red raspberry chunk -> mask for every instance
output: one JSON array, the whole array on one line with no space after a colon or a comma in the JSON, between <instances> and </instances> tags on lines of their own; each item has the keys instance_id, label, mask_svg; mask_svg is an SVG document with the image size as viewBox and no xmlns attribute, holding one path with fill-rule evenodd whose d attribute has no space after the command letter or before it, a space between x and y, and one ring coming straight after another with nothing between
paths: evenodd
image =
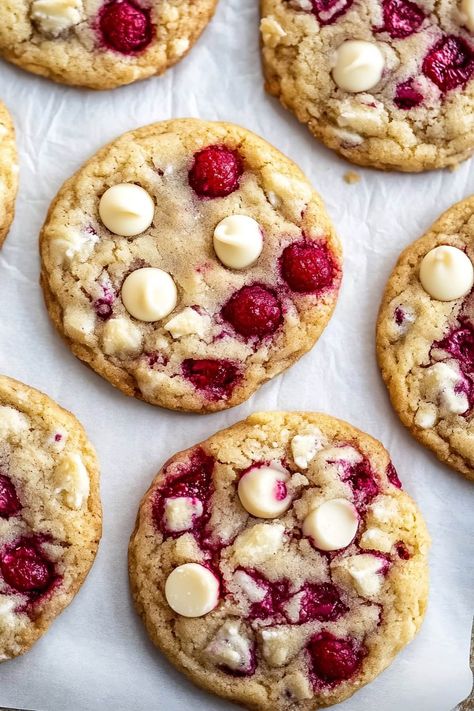
<instances>
[{"instance_id":1,"label":"red raspberry chunk","mask_svg":"<svg viewBox=\"0 0 474 711\"><path fill-rule=\"evenodd\" d=\"M402 484L400 480L397 472L392 462L390 462L387 467L386 472L387 477L391 484L397 488L402 489Z\"/></svg>"},{"instance_id":2,"label":"red raspberry chunk","mask_svg":"<svg viewBox=\"0 0 474 711\"><path fill-rule=\"evenodd\" d=\"M413 85L413 80L411 79L403 83L400 83L396 88L394 102L398 108L405 110L409 110L418 106L423 102L423 95Z\"/></svg>"},{"instance_id":3,"label":"red raspberry chunk","mask_svg":"<svg viewBox=\"0 0 474 711\"><path fill-rule=\"evenodd\" d=\"M18 592L32 594L39 594L47 590L53 581L54 575L53 565L46 559L36 543L32 541L22 540L2 553L0 560L0 569L5 582Z\"/></svg>"},{"instance_id":4,"label":"red raspberry chunk","mask_svg":"<svg viewBox=\"0 0 474 711\"><path fill-rule=\"evenodd\" d=\"M379 486L375 478L375 475L371 468L370 463L366 460L347 468L342 478L349 483L352 489L356 506L364 508L379 494Z\"/></svg>"},{"instance_id":5,"label":"red raspberry chunk","mask_svg":"<svg viewBox=\"0 0 474 711\"><path fill-rule=\"evenodd\" d=\"M127 0L114 0L104 5L99 18L99 25L103 41L107 47L123 54L130 55L144 50L152 40L152 26L149 10L141 8L138 3Z\"/></svg>"},{"instance_id":6,"label":"red raspberry chunk","mask_svg":"<svg viewBox=\"0 0 474 711\"><path fill-rule=\"evenodd\" d=\"M318 293L332 285L336 272L336 268L332 257L326 245L306 241L292 244L285 249L281 258L281 270L283 278L292 290L299 293Z\"/></svg>"},{"instance_id":7,"label":"red raspberry chunk","mask_svg":"<svg viewBox=\"0 0 474 711\"><path fill-rule=\"evenodd\" d=\"M196 389L204 392L208 398L215 399L229 398L239 378L239 368L232 361L204 359L200 360L187 359L182 363L183 374L193 385Z\"/></svg>"},{"instance_id":8,"label":"red raspberry chunk","mask_svg":"<svg viewBox=\"0 0 474 711\"><path fill-rule=\"evenodd\" d=\"M7 519L17 514L21 510L21 505L14 486L10 479L6 476L0 473L0 518L4 518Z\"/></svg>"},{"instance_id":9,"label":"red raspberry chunk","mask_svg":"<svg viewBox=\"0 0 474 711\"><path fill-rule=\"evenodd\" d=\"M453 36L446 36L436 43L431 49L425 58L422 67L422 72L444 92L463 86L470 80L474 72L474 51L464 38Z\"/></svg>"},{"instance_id":10,"label":"red raspberry chunk","mask_svg":"<svg viewBox=\"0 0 474 711\"><path fill-rule=\"evenodd\" d=\"M308 650L310 657L313 671L317 678L326 682L331 683L339 682L348 679L353 676L359 667L363 656L361 650L357 650L355 642L351 638L343 639L339 639L328 633L325 632L312 638L309 643Z\"/></svg>"},{"instance_id":11,"label":"red raspberry chunk","mask_svg":"<svg viewBox=\"0 0 474 711\"><path fill-rule=\"evenodd\" d=\"M238 152L221 145L214 145L203 149L195 154L193 165L189 173L189 184L199 197L210 198L226 197L238 189L240 179L243 173L243 164Z\"/></svg>"},{"instance_id":12,"label":"red raspberry chunk","mask_svg":"<svg viewBox=\"0 0 474 711\"><path fill-rule=\"evenodd\" d=\"M245 286L234 294L222 309L222 317L231 324L237 333L247 338L253 337L262 338L273 334L282 322L282 309L279 301L273 292L264 286L256 284L255 285Z\"/></svg>"},{"instance_id":13,"label":"red raspberry chunk","mask_svg":"<svg viewBox=\"0 0 474 711\"><path fill-rule=\"evenodd\" d=\"M339 17L346 13L353 3L354 0L312 0L313 11L321 25L327 25L331 24Z\"/></svg>"},{"instance_id":14,"label":"red raspberry chunk","mask_svg":"<svg viewBox=\"0 0 474 711\"><path fill-rule=\"evenodd\" d=\"M331 583L324 583L320 584L309 584L305 587L300 609L300 623L304 623L312 620L327 621L333 621L338 619L341 615L345 613L348 609L342 602L337 588Z\"/></svg>"},{"instance_id":15,"label":"red raspberry chunk","mask_svg":"<svg viewBox=\"0 0 474 711\"><path fill-rule=\"evenodd\" d=\"M384 28L390 35L394 39L401 39L409 36L419 30L425 18L425 14L417 4L408 0L384 0L383 5Z\"/></svg>"}]
</instances>

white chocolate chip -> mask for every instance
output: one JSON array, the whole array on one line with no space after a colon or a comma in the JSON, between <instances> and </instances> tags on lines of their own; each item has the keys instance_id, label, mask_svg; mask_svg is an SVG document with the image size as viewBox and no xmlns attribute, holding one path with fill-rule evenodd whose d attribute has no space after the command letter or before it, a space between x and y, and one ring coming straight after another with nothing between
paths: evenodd
<instances>
[{"instance_id":1,"label":"white chocolate chip","mask_svg":"<svg viewBox=\"0 0 474 711\"><path fill-rule=\"evenodd\" d=\"M295 463L298 468L305 470L307 469L310 462L314 457L318 451L322 449L323 445L323 437L321 432L315 427L313 432L308 434L296 435L291 442L291 449L293 458Z\"/></svg>"},{"instance_id":2,"label":"white chocolate chip","mask_svg":"<svg viewBox=\"0 0 474 711\"><path fill-rule=\"evenodd\" d=\"M371 597L379 593L383 582L383 578L381 571L385 563L381 558L370 554L359 554L361 555L350 556L333 564L333 569L341 569L347 572L357 592L366 597Z\"/></svg>"},{"instance_id":3,"label":"white chocolate chip","mask_svg":"<svg viewBox=\"0 0 474 711\"><path fill-rule=\"evenodd\" d=\"M288 633L285 629L275 628L263 629L260 633L262 641L262 653L264 658L271 667L280 667L287 664L290 657L290 650L288 644Z\"/></svg>"},{"instance_id":4,"label":"white chocolate chip","mask_svg":"<svg viewBox=\"0 0 474 711\"><path fill-rule=\"evenodd\" d=\"M369 507L369 510L373 518L376 522L385 524L395 520L399 517L399 508L396 500L390 496L378 495Z\"/></svg>"},{"instance_id":5,"label":"white chocolate chip","mask_svg":"<svg viewBox=\"0 0 474 711\"><path fill-rule=\"evenodd\" d=\"M460 7L461 14L465 25L470 32L474 32L474 0L461 0Z\"/></svg>"},{"instance_id":6,"label":"white chocolate chip","mask_svg":"<svg viewBox=\"0 0 474 711\"><path fill-rule=\"evenodd\" d=\"M424 290L434 299L445 302L455 300L464 296L470 292L474 283L474 267L468 256L460 249L447 245L440 245L427 253L421 262L419 276Z\"/></svg>"},{"instance_id":7,"label":"white chocolate chip","mask_svg":"<svg viewBox=\"0 0 474 711\"><path fill-rule=\"evenodd\" d=\"M263 247L263 237L259 224L251 217L244 215L232 215L221 220L214 230L213 242L215 251L220 261L226 266L233 269L242 269L246 268L255 262L261 254Z\"/></svg>"},{"instance_id":8,"label":"white chocolate chip","mask_svg":"<svg viewBox=\"0 0 474 711\"><path fill-rule=\"evenodd\" d=\"M256 565L264 562L276 554L283 544L285 528L284 525L279 523L267 524L262 523L254 526L246 530L238 536L234 544L234 555L238 563L245 565Z\"/></svg>"},{"instance_id":9,"label":"white chocolate chip","mask_svg":"<svg viewBox=\"0 0 474 711\"><path fill-rule=\"evenodd\" d=\"M24 414L9 406L0 406L0 440L6 440L11 436L20 434L29 428L29 423L27 418Z\"/></svg>"},{"instance_id":10,"label":"white chocolate chip","mask_svg":"<svg viewBox=\"0 0 474 711\"><path fill-rule=\"evenodd\" d=\"M308 514L303 523L303 534L312 539L317 548L326 551L338 550L347 547L355 537L360 519L355 508L347 499L333 499L325 502Z\"/></svg>"},{"instance_id":11,"label":"white chocolate chip","mask_svg":"<svg viewBox=\"0 0 474 711\"><path fill-rule=\"evenodd\" d=\"M32 21L36 22L42 32L55 36L79 23L83 18L84 9L82 0L33 0L30 13Z\"/></svg>"},{"instance_id":12,"label":"white chocolate chip","mask_svg":"<svg viewBox=\"0 0 474 711\"><path fill-rule=\"evenodd\" d=\"M90 256L95 244L98 242L98 236L91 231L86 231L75 228L68 228L64 227L61 231L55 234L50 241L50 247L53 258L58 265L69 264L76 256L82 261L86 261Z\"/></svg>"},{"instance_id":13,"label":"white chocolate chip","mask_svg":"<svg viewBox=\"0 0 474 711\"><path fill-rule=\"evenodd\" d=\"M218 605L219 599L219 582L214 574L207 568L197 563L187 563L174 569L167 579L165 586L165 594L167 602L174 612L185 617L194 618L206 615Z\"/></svg>"},{"instance_id":14,"label":"white chocolate chip","mask_svg":"<svg viewBox=\"0 0 474 711\"><path fill-rule=\"evenodd\" d=\"M286 36L286 32L275 18L271 15L261 19L260 30L264 44L274 49L279 44L281 39Z\"/></svg>"},{"instance_id":15,"label":"white chocolate chip","mask_svg":"<svg viewBox=\"0 0 474 711\"><path fill-rule=\"evenodd\" d=\"M232 620L228 620L219 630L205 650L206 655L217 665L224 666L234 671L244 672L250 670L252 663L252 645L251 640L240 632L240 622Z\"/></svg>"},{"instance_id":16,"label":"white chocolate chip","mask_svg":"<svg viewBox=\"0 0 474 711\"><path fill-rule=\"evenodd\" d=\"M146 322L153 322L163 319L173 311L177 303L178 295L176 286L171 276L161 269L148 267L133 271L124 281L121 292L122 301L128 312L137 319Z\"/></svg>"},{"instance_id":17,"label":"white chocolate chip","mask_svg":"<svg viewBox=\"0 0 474 711\"><path fill-rule=\"evenodd\" d=\"M169 331L174 339L178 339L184 336L195 334L202 338L206 330L207 325L207 319L201 315L195 310L195 309L188 307L175 316L164 326L165 330Z\"/></svg>"},{"instance_id":18,"label":"white chocolate chip","mask_svg":"<svg viewBox=\"0 0 474 711\"><path fill-rule=\"evenodd\" d=\"M233 576L233 581L240 589L248 600L253 603L262 601L266 596L268 591L267 588L260 584L252 577L242 570L237 570Z\"/></svg>"},{"instance_id":19,"label":"white chocolate chip","mask_svg":"<svg viewBox=\"0 0 474 711\"><path fill-rule=\"evenodd\" d=\"M296 699L298 701L304 701L313 698L314 694L310 681L306 675L299 671L296 671L284 677L283 681L285 692L289 692L292 698ZM303 0L299 1L303 3Z\"/></svg>"},{"instance_id":20,"label":"white chocolate chip","mask_svg":"<svg viewBox=\"0 0 474 711\"><path fill-rule=\"evenodd\" d=\"M87 502L90 491L90 481L88 472L79 453L74 452L67 455L54 470L54 494L61 497L64 502L69 508L78 510Z\"/></svg>"},{"instance_id":21,"label":"white chocolate chip","mask_svg":"<svg viewBox=\"0 0 474 711\"><path fill-rule=\"evenodd\" d=\"M124 354L132 354L137 352L141 349L142 343L142 335L140 329L127 319L122 317L107 320L104 328L102 338L102 343L104 351L107 355Z\"/></svg>"},{"instance_id":22,"label":"white chocolate chip","mask_svg":"<svg viewBox=\"0 0 474 711\"><path fill-rule=\"evenodd\" d=\"M466 393L459 389L459 386L463 381L456 363L441 362L437 362L425 370L424 377L422 383L422 391L426 398L431 402L438 403L441 416L452 414L463 414L469 409L469 401Z\"/></svg>"},{"instance_id":23,"label":"white chocolate chip","mask_svg":"<svg viewBox=\"0 0 474 711\"><path fill-rule=\"evenodd\" d=\"M416 425L423 429L430 429L436 424L438 413L437 409L435 405L431 403L420 403L414 419Z\"/></svg>"},{"instance_id":24,"label":"white chocolate chip","mask_svg":"<svg viewBox=\"0 0 474 711\"><path fill-rule=\"evenodd\" d=\"M376 527L372 527L367 529L363 534L360 541L360 547L364 549L374 550L387 553L390 552L395 541L392 535Z\"/></svg>"},{"instance_id":25,"label":"white chocolate chip","mask_svg":"<svg viewBox=\"0 0 474 711\"><path fill-rule=\"evenodd\" d=\"M338 87L346 91L354 93L370 90L378 84L381 79L385 64L385 58L379 47L374 43L361 40L347 40L340 45L336 53L335 65L332 71L333 78Z\"/></svg>"},{"instance_id":26,"label":"white chocolate chip","mask_svg":"<svg viewBox=\"0 0 474 711\"><path fill-rule=\"evenodd\" d=\"M192 527L195 518L202 516L203 510L203 504L199 499L192 497L178 497L166 499L164 505L164 522L167 529L172 532L182 532L188 530Z\"/></svg>"},{"instance_id":27,"label":"white chocolate chip","mask_svg":"<svg viewBox=\"0 0 474 711\"><path fill-rule=\"evenodd\" d=\"M63 316L63 323L65 334L69 336L80 343L89 343L94 333L96 320L95 315L92 311L75 306L70 305L65 308Z\"/></svg>"},{"instance_id":28,"label":"white chocolate chip","mask_svg":"<svg viewBox=\"0 0 474 711\"><path fill-rule=\"evenodd\" d=\"M17 601L13 598L9 596L0 594L0 632L4 631L8 628L13 626L15 622L15 616L14 611Z\"/></svg>"},{"instance_id":29,"label":"white chocolate chip","mask_svg":"<svg viewBox=\"0 0 474 711\"><path fill-rule=\"evenodd\" d=\"M251 515L264 519L276 518L285 512L291 504L291 497L287 491L286 484L290 476L288 472L269 466L253 467L241 477L238 486L238 493L241 504Z\"/></svg>"},{"instance_id":30,"label":"white chocolate chip","mask_svg":"<svg viewBox=\"0 0 474 711\"><path fill-rule=\"evenodd\" d=\"M121 183L111 187L102 195L99 205L99 214L104 225L113 233L121 236L130 237L143 233L151 225L154 215L154 202L148 192L141 187L132 183Z\"/></svg>"},{"instance_id":31,"label":"white chocolate chip","mask_svg":"<svg viewBox=\"0 0 474 711\"><path fill-rule=\"evenodd\" d=\"M371 105L365 104L353 98L338 102L338 109L337 124L343 128L347 127L365 135L372 136L380 136L386 131L386 127L388 123L388 113L381 102L376 102L372 100Z\"/></svg>"},{"instance_id":32,"label":"white chocolate chip","mask_svg":"<svg viewBox=\"0 0 474 711\"><path fill-rule=\"evenodd\" d=\"M174 39L171 43L171 48L173 57L181 57L189 50L190 44L189 39L182 37L184 38L178 38Z\"/></svg>"}]
</instances>

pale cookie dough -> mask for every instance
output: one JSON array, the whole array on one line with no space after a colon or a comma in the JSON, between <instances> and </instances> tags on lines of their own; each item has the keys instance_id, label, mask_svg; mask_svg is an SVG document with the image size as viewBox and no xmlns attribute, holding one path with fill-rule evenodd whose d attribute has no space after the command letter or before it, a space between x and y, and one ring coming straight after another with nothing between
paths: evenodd
<instances>
[{"instance_id":1,"label":"pale cookie dough","mask_svg":"<svg viewBox=\"0 0 474 711\"><path fill-rule=\"evenodd\" d=\"M186 55L211 19L218 0L3 0L0 4L0 56L28 71L47 77L58 82L95 89L109 89L162 73Z\"/></svg>"},{"instance_id":2,"label":"pale cookie dough","mask_svg":"<svg viewBox=\"0 0 474 711\"><path fill-rule=\"evenodd\" d=\"M75 417L38 391L4 376L0 376L0 661L8 660L27 651L74 598L93 564L101 534L101 508L99 490L99 468L95 453L82 427Z\"/></svg>"},{"instance_id":3,"label":"pale cookie dough","mask_svg":"<svg viewBox=\"0 0 474 711\"><path fill-rule=\"evenodd\" d=\"M186 119L155 124L126 134L96 154L77 174L67 181L53 202L41 234L42 283L49 314L75 354L126 394L172 409L200 412L221 410L244 402L261 384L285 370L314 345L329 320L336 303L341 277L341 247L319 197L298 167L261 138L235 125ZM143 199L146 191L155 208L150 226L149 199ZM119 184L115 195L108 190Z\"/></svg>"},{"instance_id":4,"label":"pale cookie dough","mask_svg":"<svg viewBox=\"0 0 474 711\"><path fill-rule=\"evenodd\" d=\"M474 305L472 285L473 271L470 264L474 259L474 196L456 204L443 214L424 236L415 242L402 253L386 287L379 314L377 332L377 351L379 364L394 407L403 423L421 443L433 450L437 457L470 479L474 481L474 432L473 419L474 391Z\"/></svg>"},{"instance_id":5,"label":"pale cookie dough","mask_svg":"<svg viewBox=\"0 0 474 711\"><path fill-rule=\"evenodd\" d=\"M421 515L412 499L404 493L388 454L379 442L343 422L319 413L258 413L168 460L142 500L129 549L129 573L134 602L151 638L177 668L210 692L259 711L310 711L341 702L380 674L416 633L422 622L428 598L428 549L431 542ZM259 489L264 519L252 514L255 490ZM246 497L242 497L241 484L250 473L256 478L260 469L263 481L246 485ZM307 532L305 522L324 506L324 515ZM331 550L321 550L312 535L317 530ZM271 501L274 497L290 503L278 511ZM276 474L270 486L269 468Z\"/></svg>"},{"instance_id":6,"label":"pale cookie dough","mask_svg":"<svg viewBox=\"0 0 474 711\"><path fill-rule=\"evenodd\" d=\"M474 19L471 4L456 0L280 0L261 0L261 25L263 64L267 91L274 95L302 121L318 139L353 163L387 170L420 171L456 165L471 155L474 149Z\"/></svg>"},{"instance_id":7,"label":"pale cookie dough","mask_svg":"<svg viewBox=\"0 0 474 711\"><path fill-rule=\"evenodd\" d=\"M15 132L12 120L10 115L4 104L0 101L0 247L2 246L14 217L15 201L18 185L18 162L15 141Z\"/></svg>"}]
</instances>

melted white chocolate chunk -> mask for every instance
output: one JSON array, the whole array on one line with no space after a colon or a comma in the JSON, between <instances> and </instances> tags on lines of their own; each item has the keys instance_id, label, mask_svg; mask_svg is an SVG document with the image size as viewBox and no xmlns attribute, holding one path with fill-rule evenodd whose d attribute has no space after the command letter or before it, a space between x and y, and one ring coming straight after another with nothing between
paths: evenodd
<instances>
[{"instance_id":1,"label":"melted white chocolate chunk","mask_svg":"<svg viewBox=\"0 0 474 711\"><path fill-rule=\"evenodd\" d=\"M291 497L287 491L286 484L290 476L288 472L269 466L252 468L241 477L238 487L238 493L242 506L252 515L264 519L276 518L285 512L291 504Z\"/></svg>"},{"instance_id":2,"label":"melted white chocolate chunk","mask_svg":"<svg viewBox=\"0 0 474 711\"><path fill-rule=\"evenodd\" d=\"M161 269L148 267L133 271L125 280L122 287L121 295L124 306L131 315L137 319L146 322L154 322L164 318L173 311L176 306L178 297L176 286L171 276Z\"/></svg>"},{"instance_id":3,"label":"melted white chocolate chunk","mask_svg":"<svg viewBox=\"0 0 474 711\"><path fill-rule=\"evenodd\" d=\"M164 522L167 529L174 533L189 530L192 526L195 518L202 516L203 510L203 504L199 499L191 497L166 498L164 505Z\"/></svg>"},{"instance_id":4,"label":"melted white chocolate chunk","mask_svg":"<svg viewBox=\"0 0 474 711\"><path fill-rule=\"evenodd\" d=\"M132 237L144 232L152 223L154 215L154 202L148 192L139 186L132 183L123 183L112 186L102 195L99 205L99 214L103 223L112 233L126 237Z\"/></svg>"},{"instance_id":5,"label":"melted white chocolate chunk","mask_svg":"<svg viewBox=\"0 0 474 711\"><path fill-rule=\"evenodd\" d=\"M441 245L431 250L426 254L421 263L419 277L424 290L434 299L445 302L455 300L468 294L474 283L474 267L468 256L460 249L447 245Z\"/></svg>"},{"instance_id":6,"label":"melted white chocolate chunk","mask_svg":"<svg viewBox=\"0 0 474 711\"><path fill-rule=\"evenodd\" d=\"M347 40L341 44L336 53L335 65L332 71L333 78L338 87L345 91L353 93L370 90L380 82L385 64L384 55L375 43L361 40Z\"/></svg>"},{"instance_id":7,"label":"melted white chocolate chunk","mask_svg":"<svg viewBox=\"0 0 474 711\"><path fill-rule=\"evenodd\" d=\"M174 612L185 617L194 618L206 615L216 607L219 601L219 583L215 575L207 568L197 563L187 563L174 569L167 579L165 586L165 594L167 602Z\"/></svg>"},{"instance_id":8,"label":"melted white chocolate chunk","mask_svg":"<svg viewBox=\"0 0 474 711\"><path fill-rule=\"evenodd\" d=\"M353 540L357 531L359 520L355 507L345 499L333 499L323 503L307 515L303 524L303 534L312 539L317 548L326 551L338 550L347 547Z\"/></svg>"},{"instance_id":9,"label":"melted white chocolate chunk","mask_svg":"<svg viewBox=\"0 0 474 711\"><path fill-rule=\"evenodd\" d=\"M90 491L90 482L89 475L85 466L79 453L75 452L66 455L54 471L54 494L61 497L66 505L72 509L80 509L87 502Z\"/></svg>"},{"instance_id":10,"label":"melted white chocolate chunk","mask_svg":"<svg viewBox=\"0 0 474 711\"><path fill-rule=\"evenodd\" d=\"M254 263L261 254L263 247L263 237L259 224L251 217L244 215L233 215L225 218L217 225L214 231L214 249L219 259L224 265L233 269L243 269Z\"/></svg>"},{"instance_id":11,"label":"melted white chocolate chunk","mask_svg":"<svg viewBox=\"0 0 474 711\"><path fill-rule=\"evenodd\" d=\"M84 9L82 0L33 0L30 13L31 18L38 26L42 32L56 36L76 25L83 19L83 13Z\"/></svg>"}]
</instances>

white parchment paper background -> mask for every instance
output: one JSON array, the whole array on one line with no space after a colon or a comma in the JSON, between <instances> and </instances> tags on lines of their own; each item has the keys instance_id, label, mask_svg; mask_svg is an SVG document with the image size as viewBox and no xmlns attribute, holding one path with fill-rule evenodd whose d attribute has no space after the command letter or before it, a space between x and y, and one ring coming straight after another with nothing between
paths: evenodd
<instances>
[{"instance_id":1,"label":"white parchment paper background","mask_svg":"<svg viewBox=\"0 0 474 711\"><path fill-rule=\"evenodd\" d=\"M317 409L345 419L380 439L388 448L407 490L417 500L428 522L433 539L431 559L432 587L429 609L421 633L384 674L339 708L354 711L448 711L469 693L471 682L468 659L474 591L474 487L439 463L407 434L393 413L377 369L374 353L374 324L383 287L401 249L423 233L443 209L474 191L474 162L463 164L456 173L440 172L410 176L359 170L363 178L357 186L346 185L341 177L350 166L316 143L304 127L263 93L258 46L258 13L256 0L221 0L215 19L189 57L164 76L111 92L96 93L58 86L0 62L0 96L9 106L16 121L21 164L21 184L14 226L0 255L0 371L37 387L74 412L85 426L101 460L105 531L96 564L76 600L27 656L0 665L0 705L50 711L66 711L225 710L232 706L198 690L171 667L149 641L131 605L127 579L126 550L140 498L165 458L258 409ZM321 193L345 247L345 277L336 314L316 348L282 376L269 383L247 403L230 411L204 417L172 413L127 399L73 357L49 323L40 290L37 236L50 202L63 181L106 142L128 130L157 120L187 116L233 121L256 131L296 161Z\"/></svg>"}]
</instances>

